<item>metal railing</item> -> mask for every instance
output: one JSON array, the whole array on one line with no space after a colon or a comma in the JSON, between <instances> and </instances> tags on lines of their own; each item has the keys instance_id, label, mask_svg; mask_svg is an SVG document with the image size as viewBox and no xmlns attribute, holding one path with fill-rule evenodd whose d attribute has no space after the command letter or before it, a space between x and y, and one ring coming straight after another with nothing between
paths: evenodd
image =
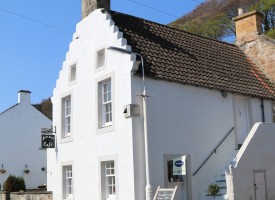
<instances>
[{"instance_id":1,"label":"metal railing","mask_svg":"<svg viewBox=\"0 0 275 200\"><path fill-rule=\"evenodd\" d=\"M193 175L193 176L197 174L198 172L210 158L215 152L216 154L216 152L219 147L230 134L234 129L234 127L232 127L220 141L211 152L209 155L202 163L195 171L192 175Z\"/></svg>"}]
</instances>

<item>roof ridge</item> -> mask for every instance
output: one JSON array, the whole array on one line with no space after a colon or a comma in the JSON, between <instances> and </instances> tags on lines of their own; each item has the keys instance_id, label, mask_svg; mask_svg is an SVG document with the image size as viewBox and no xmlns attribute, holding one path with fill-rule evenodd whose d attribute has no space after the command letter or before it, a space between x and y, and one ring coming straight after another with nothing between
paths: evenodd
<instances>
[{"instance_id":1,"label":"roof ridge","mask_svg":"<svg viewBox=\"0 0 275 200\"><path fill-rule=\"evenodd\" d=\"M132 15L119 12L118 11L110 10L109 12L116 14L117 13L123 15L125 15L135 18L142 20L144 20L152 23L157 24L161 26L163 26L167 28L182 32L184 32L191 35L196 36L210 40L220 43L222 43L228 45L237 47L237 45L223 41L218 40L205 36L204 36L197 34L184 30L183 30L173 27L163 24L150 20L135 16Z\"/></svg>"}]
</instances>

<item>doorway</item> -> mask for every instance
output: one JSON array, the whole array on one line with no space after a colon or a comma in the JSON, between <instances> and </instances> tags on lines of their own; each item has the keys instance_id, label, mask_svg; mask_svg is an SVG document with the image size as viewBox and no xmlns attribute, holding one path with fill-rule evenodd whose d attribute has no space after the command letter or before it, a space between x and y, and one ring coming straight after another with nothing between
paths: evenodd
<instances>
[{"instance_id":1,"label":"doorway","mask_svg":"<svg viewBox=\"0 0 275 200\"><path fill-rule=\"evenodd\" d=\"M261 171L254 171L254 186L255 196L255 200L267 200L266 185L266 175L264 170L259 170Z\"/></svg>"},{"instance_id":2,"label":"doorway","mask_svg":"<svg viewBox=\"0 0 275 200\"><path fill-rule=\"evenodd\" d=\"M236 138L237 148L239 149L245 140L248 134L251 127L250 128L249 117L249 112L248 99L245 97L239 96L235 96L234 99L234 114L235 122Z\"/></svg>"}]
</instances>

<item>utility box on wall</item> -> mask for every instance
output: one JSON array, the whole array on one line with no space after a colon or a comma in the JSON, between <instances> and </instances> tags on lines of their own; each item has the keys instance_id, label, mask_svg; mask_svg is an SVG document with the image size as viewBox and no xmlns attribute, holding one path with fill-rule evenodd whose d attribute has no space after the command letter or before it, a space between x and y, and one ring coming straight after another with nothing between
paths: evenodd
<instances>
[{"instance_id":1,"label":"utility box on wall","mask_svg":"<svg viewBox=\"0 0 275 200\"><path fill-rule=\"evenodd\" d=\"M130 105L125 105L124 108L124 116L125 118L136 117L140 116L140 109L139 105L135 104L128 104Z\"/></svg>"},{"instance_id":2,"label":"utility box on wall","mask_svg":"<svg viewBox=\"0 0 275 200\"><path fill-rule=\"evenodd\" d=\"M177 157L173 159L168 161L167 163L168 173L168 181L171 182L184 182L184 176L186 176L186 155L182 155L184 156Z\"/></svg>"}]
</instances>

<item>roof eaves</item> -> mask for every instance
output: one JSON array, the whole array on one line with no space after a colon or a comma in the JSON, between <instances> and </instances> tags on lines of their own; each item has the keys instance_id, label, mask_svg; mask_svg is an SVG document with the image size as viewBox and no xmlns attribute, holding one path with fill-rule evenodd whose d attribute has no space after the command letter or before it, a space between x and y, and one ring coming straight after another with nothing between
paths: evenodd
<instances>
[{"instance_id":1,"label":"roof eaves","mask_svg":"<svg viewBox=\"0 0 275 200\"><path fill-rule=\"evenodd\" d=\"M0 113L0 115L1 115L10 110L20 104L18 103L14 105Z\"/></svg>"}]
</instances>

